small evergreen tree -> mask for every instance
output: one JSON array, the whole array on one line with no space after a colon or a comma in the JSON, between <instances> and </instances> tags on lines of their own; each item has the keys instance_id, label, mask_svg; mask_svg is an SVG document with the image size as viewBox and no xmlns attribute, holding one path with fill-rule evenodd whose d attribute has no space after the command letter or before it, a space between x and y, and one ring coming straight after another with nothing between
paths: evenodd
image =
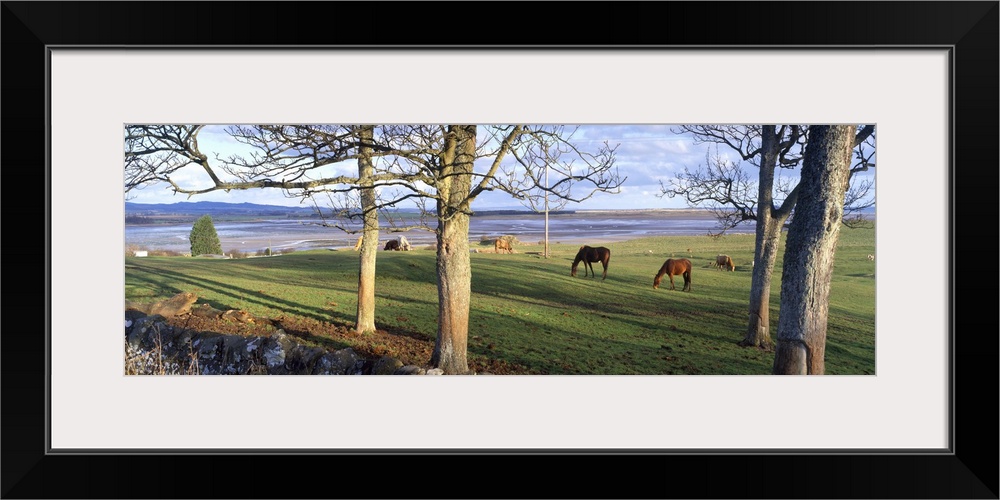
<instances>
[{"instance_id":1,"label":"small evergreen tree","mask_svg":"<svg viewBox=\"0 0 1000 500\"><path fill-rule=\"evenodd\" d=\"M203 254L222 254L221 244L210 215L204 215L194 222L189 238L191 246L191 256L197 256Z\"/></svg>"}]
</instances>

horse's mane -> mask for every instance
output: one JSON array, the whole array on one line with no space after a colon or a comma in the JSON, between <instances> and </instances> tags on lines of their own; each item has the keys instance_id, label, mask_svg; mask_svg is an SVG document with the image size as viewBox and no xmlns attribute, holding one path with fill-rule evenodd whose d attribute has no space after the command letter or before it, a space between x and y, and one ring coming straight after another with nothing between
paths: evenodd
<instances>
[{"instance_id":1,"label":"horse's mane","mask_svg":"<svg viewBox=\"0 0 1000 500\"><path fill-rule=\"evenodd\" d=\"M668 267L669 260L663 263L660 268L656 276L658 278L660 278L666 274Z\"/></svg>"}]
</instances>

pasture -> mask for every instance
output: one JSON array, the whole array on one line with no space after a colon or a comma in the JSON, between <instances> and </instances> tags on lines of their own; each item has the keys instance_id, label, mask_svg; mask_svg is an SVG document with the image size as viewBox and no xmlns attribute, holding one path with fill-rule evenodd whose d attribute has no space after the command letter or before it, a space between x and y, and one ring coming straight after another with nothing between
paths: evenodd
<instances>
[{"instance_id":1,"label":"pasture","mask_svg":"<svg viewBox=\"0 0 1000 500\"><path fill-rule=\"evenodd\" d=\"M606 279L570 275L571 264L582 243L553 243L549 260L541 258L542 245L518 245L514 254L473 253L469 356L483 356L529 367L532 373L566 375L769 374L774 353L736 345L744 336L747 320L753 244L753 235L728 235L717 239L706 236L651 237L620 242L593 241L587 244L609 247L611 255ZM187 290L218 309L242 309L261 317L293 316L350 326L356 316L358 254L349 250L315 250L264 258L225 260L163 257L125 258L125 299L136 301L162 299ZM875 253L875 229L845 229L841 231L831 288L826 367L828 374L875 374L875 263L866 256ZM376 281L376 327L433 341L436 332L437 292L435 281L435 251L416 245L411 252L378 251ZM654 276L666 258L688 258L693 264L691 292L652 287ZM784 234L772 283L770 330L776 337ZM736 272L720 271L714 265L717 254L732 256Z\"/></svg>"}]
</instances>

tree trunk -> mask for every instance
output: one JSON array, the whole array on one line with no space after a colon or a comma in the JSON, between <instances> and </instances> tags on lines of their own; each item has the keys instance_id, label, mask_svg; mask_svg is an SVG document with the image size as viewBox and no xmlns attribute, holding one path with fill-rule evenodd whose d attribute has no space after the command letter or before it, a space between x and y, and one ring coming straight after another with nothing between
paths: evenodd
<instances>
[{"instance_id":1,"label":"tree trunk","mask_svg":"<svg viewBox=\"0 0 1000 500\"><path fill-rule=\"evenodd\" d=\"M776 351L772 374L809 374L820 375L825 372L825 351L830 283L833 268L835 251L842 221L844 200L848 182L856 129L854 125L811 126L809 143L806 149L799 187L800 191L795 217L788 232L783 269Z\"/></svg>"},{"instance_id":2,"label":"tree trunk","mask_svg":"<svg viewBox=\"0 0 1000 500\"><path fill-rule=\"evenodd\" d=\"M794 205L794 200L786 201L780 209L775 209L773 202L774 173L777 163L780 136L776 133L776 125L763 125L761 132L761 154L758 191L754 264L752 274L747 330L744 339L738 344L747 347L756 347L770 351L774 346L770 336L769 323L769 307L772 275L780 242L781 230L791 211L790 207Z\"/></svg>"},{"instance_id":3,"label":"tree trunk","mask_svg":"<svg viewBox=\"0 0 1000 500\"><path fill-rule=\"evenodd\" d=\"M451 125L440 158L440 173L437 184L438 196L437 203L438 225L437 232L437 271L439 302L438 330L431 364L449 374L468 374L467 347L471 289L471 270L468 239L469 221L469 197L472 181L473 161L475 153L476 126L459 126Z\"/></svg>"},{"instance_id":4,"label":"tree trunk","mask_svg":"<svg viewBox=\"0 0 1000 500\"><path fill-rule=\"evenodd\" d=\"M362 243L359 254L359 271L356 333L361 334L375 331L374 315L375 311L375 275L379 233L378 216L375 206L376 202L372 179L374 169L371 156L372 150L371 144L373 140L373 126L360 126L359 131L359 138L362 143L361 150L361 156L358 160L361 206L363 213L363 224Z\"/></svg>"},{"instance_id":5,"label":"tree trunk","mask_svg":"<svg viewBox=\"0 0 1000 500\"><path fill-rule=\"evenodd\" d=\"M748 327L744 339L738 344L745 347L756 347L770 351L774 346L770 336L769 327L769 306L772 275L780 243L780 234L782 226L787 217L781 218L772 217L769 208L760 210L757 221L754 265L752 269L752 279L750 292L749 315Z\"/></svg>"}]
</instances>

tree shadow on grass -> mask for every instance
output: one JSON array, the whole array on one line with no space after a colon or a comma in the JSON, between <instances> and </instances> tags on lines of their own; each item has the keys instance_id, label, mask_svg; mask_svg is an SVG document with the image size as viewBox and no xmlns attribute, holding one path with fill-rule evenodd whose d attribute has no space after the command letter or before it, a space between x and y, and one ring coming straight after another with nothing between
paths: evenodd
<instances>
[{"instance_id":1,"label":"tree shadow on grass","mask_svg":"<svg viewBox=\"0 0 1000 500\"><path fill-rule=\"evenodd\" d=\"M150 277L135 274L131 277L138 281L146 282L162 291L169 290L176 293L192 290L178 290L174 285L154 279L150 276L158 276L169 277L177 282L190 284L192 286L213 291L218 294L232 298L236 304L221 303L215 308L222 309L242 309L241 303L248 302L266 308L282 310L291 309L297 314L324 321L332 316L346 322L353 320L342 313L309 306L270 295L257 290L253 290L234 286L214 280L193 277L188 274L140 265L135 265L136 270L149 273Z\"/></svg>"}]
</instances>

